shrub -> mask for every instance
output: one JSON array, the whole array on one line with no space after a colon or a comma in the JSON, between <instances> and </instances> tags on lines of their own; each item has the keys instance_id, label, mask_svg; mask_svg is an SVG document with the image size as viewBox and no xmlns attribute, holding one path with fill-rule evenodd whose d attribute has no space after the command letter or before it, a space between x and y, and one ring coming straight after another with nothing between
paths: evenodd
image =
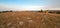
<instances>
[{"instance_id":1,"label":"shrub","mask_svg":"<svg viewBox=\"0 0 60 28\"><path fill-rule=\"evenodd\" d=\"M14 12L12 11L1 11L0 13L10 12Z\"/></svg>"},{"instance_id":2,"label":"shrub","mask_svg":"<svg viewBox=\"0 0 60 28\"><path fill-rule=\"evenodd\" d=\"M55 13L60 14L59 10L58 12Z\"/></svg>"}]
</instances>

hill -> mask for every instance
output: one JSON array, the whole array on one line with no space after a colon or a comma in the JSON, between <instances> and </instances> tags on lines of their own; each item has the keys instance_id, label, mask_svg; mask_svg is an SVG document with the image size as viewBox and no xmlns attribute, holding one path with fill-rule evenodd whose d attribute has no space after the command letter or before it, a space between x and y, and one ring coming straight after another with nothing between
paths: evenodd
<instances>
[{"instance_id":1,"label":"hill","mask_svg":"<svg viewBox=\"0 0 60 28\"><path fill-rule=\"evenodd\" d=\"M45 13L39 12L9 12L5 13L0 13L0 28L60 28L60 14L52 14L50 13L46 15Z\"/></svg>"}]
</instances>

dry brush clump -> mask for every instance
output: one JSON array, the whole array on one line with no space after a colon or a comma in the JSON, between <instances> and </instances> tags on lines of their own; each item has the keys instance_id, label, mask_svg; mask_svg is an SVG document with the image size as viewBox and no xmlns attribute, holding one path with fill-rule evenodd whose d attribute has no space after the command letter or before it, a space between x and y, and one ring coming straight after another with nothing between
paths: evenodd
<instances>
[{"instance_id":1,"label":"dry brush clump","mask_svg":"<svg viewBox=\"0 0 60 28\"><path fill-rule=\"evenodd\" d=\"M11 10L9 11L0 11L0 13L12 12L14 11Z\"/></svg>"},{"instance_id":2,"label":"dry brush clump","mask_svg":"<svg viewBox=\"0 0 60 28\"><path fill-rule=\"evenodd\" d=\"M9 12L5 13L1 13L0 16L0 28L60 28L60 18L57 17L60 17L60 14L51 14L45 15L44 13L36 12Z\"/></svg>"}]
</instances>

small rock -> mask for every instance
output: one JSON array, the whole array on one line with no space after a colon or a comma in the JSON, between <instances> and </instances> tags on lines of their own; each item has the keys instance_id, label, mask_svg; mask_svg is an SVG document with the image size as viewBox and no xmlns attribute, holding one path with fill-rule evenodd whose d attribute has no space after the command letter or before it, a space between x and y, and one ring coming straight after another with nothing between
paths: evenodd
<instances>
[{"instance_id":1,"label":"small rock","mask_svg":"<svg viewBox=\"0 0 60 28\"><path fill-rule=\"evenodd\" d=\"M21 21L20 20L19 25L23 25L24 23L25 22Z\"/></svg>"},{"instance_id":2,"label":"small rock","mask_svg":"<svg viewBox=\"0 0 60 28\"><path fill-rule=\"evenodd\" d=\"M43 24L45 24L44 22Z\"/></svg>"},{"instance_id":3,"label":"small rock","mask_svg":"<svg viewBox=\"0 0 60 28\"><path fill-rule=\"evenodd\" d=\"M27 17L27 19L32 19L29 17Z\"/></svg>"},{"instance_id":4,"label":"small rock","mask_svg":"<svg viewBox=\"0 0 60 28\"><path fill-rule=\"evenodd\" d=\"M7 26L10 26L11 24L12 23L8 23Z\"/></svg>"},{"instance_id":5,"label":"small rock","mask_svg":"<svg viewBox=\"0 0 60 28\"><path fill-rule=\"evenodd\" d=\"M33 22L33 20L29 20L28 22Z\"/></svg>"}]
</instances>

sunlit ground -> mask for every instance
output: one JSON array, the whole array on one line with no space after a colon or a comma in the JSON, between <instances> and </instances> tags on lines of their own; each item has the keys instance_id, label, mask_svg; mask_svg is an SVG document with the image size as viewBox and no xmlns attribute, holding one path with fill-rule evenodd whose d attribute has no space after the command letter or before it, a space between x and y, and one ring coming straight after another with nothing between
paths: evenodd
<instances>
[{"instance_id":1,"label":"sunlit ground","mask_svg":"<svg viewBox=\"0 0 60 28\"><path fill-rule=\"evenodd\" d=\"M47 14L47 15L41 12L9 12L5 13L0 13L0 28L60 28L60 14L50 14L52 13Z\"/></svg>"}]
</instances>

